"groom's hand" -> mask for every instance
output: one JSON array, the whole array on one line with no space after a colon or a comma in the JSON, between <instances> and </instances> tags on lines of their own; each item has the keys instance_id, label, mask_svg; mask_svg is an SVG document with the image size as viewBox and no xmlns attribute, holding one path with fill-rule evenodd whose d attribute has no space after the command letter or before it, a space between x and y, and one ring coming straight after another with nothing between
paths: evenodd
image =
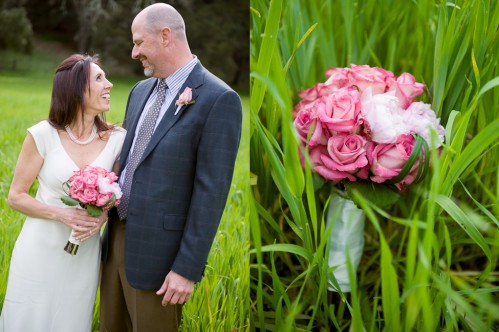
<instances>
[{"instance_id":1,"label":"groom's hand","mask_svg":"<svg viewBox=\"0 0 499 332\"><path fill-rule=\"evenodd\" d=\"M161 287L156 293L158 295L164 295L162 302L162 305L165 306L168 304L182 304L186 302L189 298L193 290L194 282L178 274L171 270L167 275L164 282Z\"/></svg>"}]
</instances>

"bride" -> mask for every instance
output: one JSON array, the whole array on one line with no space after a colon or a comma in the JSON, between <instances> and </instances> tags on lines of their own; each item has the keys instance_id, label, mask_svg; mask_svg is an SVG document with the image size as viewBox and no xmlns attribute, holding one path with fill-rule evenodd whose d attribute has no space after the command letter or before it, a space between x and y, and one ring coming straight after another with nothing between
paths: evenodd
<instances>
[{"instance_id":1,"label":"bride","mask_svg":"<svg viewBox=\"0 0 499 332\"><path fill-rule=\"evenodd\" d=\"M110 171L116 166L125 135L125 131L104 121L103 113L110 109L110 91L113 86L101 68L98 56L74 54L62 61L56 70L53 85L51 104L48 118L29 128L18 159L8 197L8 202L11 207L27 216L12 253L6 294L0 319L0 332L49 331L91 331L94 305L98 282L100 262L100 230L107 217L107 212L100 217L91 217L85 210L64 205L60 199L65 194L62 184L69 179L74 172L88 165L99 166ZM71 233L82 242L77 254L73 256L64 251L64 247ZM38 190L35 197L29 196L29 189L38 179Z\"/></svg>"}]
</instances>

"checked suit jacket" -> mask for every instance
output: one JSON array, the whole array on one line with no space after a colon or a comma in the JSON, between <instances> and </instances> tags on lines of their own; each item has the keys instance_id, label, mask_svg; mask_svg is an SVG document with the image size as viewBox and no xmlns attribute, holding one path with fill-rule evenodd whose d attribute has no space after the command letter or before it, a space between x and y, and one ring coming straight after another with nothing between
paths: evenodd
<instances>
[{"instance_id":1,"label":"checked suit jacket","mask_svg":"<svg viewBox=\"0 0 499 332\"><path fill-rule=\"evenodd\" d=\"M157 127L135 171L131 188L130 201L126 223L125 248L125 268L128 281L132 287L147 290L158 290L170 269L193 281L200 281L226 203L241 135L242 107L240 98L236 92L198 63L194 68L181 88L180 93L187 87L192 88L192 99L195 103L183 106L176 115L175 98ZM127 104L124 126L127 132L120 158L121 162L126 161L131 147L139 118L150 95L157 83L157 79L151 78L139 82L131 90ZM107 256L106 249L109 245L103 244L103 256ZM125 165L120 162L120 175ZM107 226L112 228L112 216ZM115 208L109 213L116 213Z\"/></svg>"}]
</instances>

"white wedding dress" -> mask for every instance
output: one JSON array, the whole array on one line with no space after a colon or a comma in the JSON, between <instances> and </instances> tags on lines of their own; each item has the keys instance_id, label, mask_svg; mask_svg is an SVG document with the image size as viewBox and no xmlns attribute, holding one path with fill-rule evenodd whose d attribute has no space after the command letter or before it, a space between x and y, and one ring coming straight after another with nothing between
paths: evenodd
<instances>
[{"instance_id":1,"label":"white wedding dress","mask_svg":"<svg viewBox=\"0 0 499 332\"><path fill-rule=\"evenodd\" d=\"M5 299L0 320L0 332L31 332L35 331L48 332L91 332L95 298L98 285L101 246L99 234L83 242L74 257L63 250L72 230L63 223L56 221L27 217L13 250ZM38 151L45 161L38 175L39 186L36 195L36 199L48 205L69 208L61 202L60 198L65 195L62 185L78 168L63 148L57 131L45 120L28 129L34 138ZM110 170L119 155L125 136L125 131L120 129L113 132L103 150L91 165L98 166Z\"/></svg>"}]
</instances>

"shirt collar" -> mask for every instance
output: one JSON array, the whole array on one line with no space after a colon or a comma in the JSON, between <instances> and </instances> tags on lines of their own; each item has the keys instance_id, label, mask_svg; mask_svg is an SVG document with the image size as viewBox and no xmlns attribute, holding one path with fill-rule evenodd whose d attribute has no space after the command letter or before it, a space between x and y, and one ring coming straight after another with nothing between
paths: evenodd
<instances>
[{"instance_id":1,"label":"shirt collar","mask_svg":"<svg viewBox=\"0 0 499 332\"><path fill-rule=\"evenodd\" d=\"M196 64L199 62L198 58L194 55L192 60L183 66L178 69L172 74L166 78L166 82L169 90L173 93L177 93L186 80ZM156 86L156 90L159 85L160 80L158 77L158 83Z\"/></svg>"}]
</instances>

